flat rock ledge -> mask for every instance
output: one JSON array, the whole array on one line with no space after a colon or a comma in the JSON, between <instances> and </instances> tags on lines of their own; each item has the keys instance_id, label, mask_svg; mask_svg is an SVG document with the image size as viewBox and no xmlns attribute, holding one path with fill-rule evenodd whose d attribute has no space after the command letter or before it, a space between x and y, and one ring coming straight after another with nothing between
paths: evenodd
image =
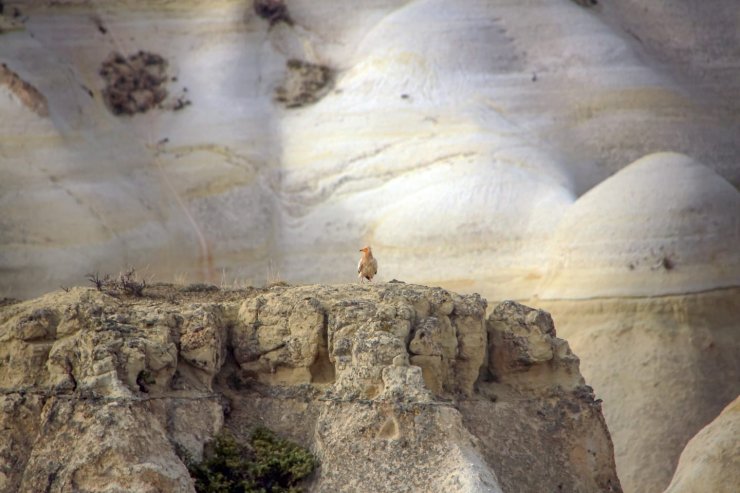
<instances>
[{"instance_id":1,"label":"flat rock ledge","mask_svg":"<svg viewBox=\"0 0 740 493\"><path fill-rule=\"evenodd\" d=\"M500 303L486 319L487 302L478 295L460 295L441 289L395 282L379 284L276 286L263 289L225 290L203 285L147 287L143 297L116 296L86 288L72 288L29 301L0 303L0 491L38 492L195 491L179 450L201 459L204 445L224 428L240 438L254 425L263 425L313 450L322 465L303 486L306 491L387 492L511 492L526 491L621 492L614 465L612 442L597 401L579 373L579 360L556 334L550 314L512 302Z\"/></svg>"}]
</instances>

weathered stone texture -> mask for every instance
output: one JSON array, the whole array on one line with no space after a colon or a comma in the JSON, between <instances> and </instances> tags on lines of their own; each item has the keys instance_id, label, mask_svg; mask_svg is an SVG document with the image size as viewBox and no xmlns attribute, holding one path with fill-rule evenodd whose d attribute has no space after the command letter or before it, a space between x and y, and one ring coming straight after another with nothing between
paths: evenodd
<instances>
[{"instance_id":1,"label":"weathered stone texture","mask_svg":"<svg viewBox=\"0 0 740 493\"><path fill-rule=\"evenodd\" d=\"M463 296L441 289L394 282L374 285L278 286L269 289L189 291L162 284L148 288L143 298L115 297L82 287L0 307L1 388L0 491L193 491L193 485L181 458L184 453L199 461L205 444L224 427L243 439L252 425L265 425L313 449L322 467L304 485L309 491L438 492L545 491L554 484L573 492L620 491L614 468L611 442L598 405L578 372L578 360L556 335L548 314L507 301L485 320L486 302L477 295Z\"/></svg>"}]
</instances>

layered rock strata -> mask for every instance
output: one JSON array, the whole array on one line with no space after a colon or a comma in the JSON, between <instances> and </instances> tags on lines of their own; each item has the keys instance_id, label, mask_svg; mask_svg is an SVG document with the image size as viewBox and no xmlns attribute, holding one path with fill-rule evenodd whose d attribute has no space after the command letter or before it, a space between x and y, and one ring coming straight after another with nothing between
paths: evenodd
<instances>
[{"instance_id":1,"label":"layered rock strata","mask_svg":"<svg viewBox=\"0 0 740 493\"><path fill-rule=\"evenodd\" d=\"M372 243L383 260L380 279L401 278L467 292L479 291L490 299L525 299L535 292L546 263L542 247L554 235L557 224L578 196L640 156L665 149L689 153L738 186L738 61L732 38L738 30L735 0L715 0L708 9L701 0L653 1L648 8L633 0L594 3L586 1L380 0L348 3L335 0L294 0L283 2L162 0L115 2L6 0L0 18L0 60L46 102L33 104L0 76L0 230L0 295L28 297L78 281L81 272L133 266L162 280L262 282L271 268L290 282L350 282L357 244ZM157 57L140 78L140 60Z\"/></svg>"},{"instance_id":2,"label":"layered rock strata","mask_svg":"<svg viewBox=\"0 0 740 493\"><path fill-rule=\"evenodd\" d=\"M622 491L615 473L611 442L598 403L578 372L578 360L565 342L557 337L549 314L509 302L502 304L485 320L486 302L476 295L462 296L441 289L396 283L370 286L349 285L288 287L279 285L265 290L225 291L198 285L183 289L160 284L147 289L143 298L104 294L93 289L76 288L23 303L8 302L0 308L2 423L5 430L0 443L0 489L6 491L193 491L193 485L176 450L185 450L197 460L203 456L203 446L223 427L242 438L252 425L264 425L314 450L322 466L305 486L311 491L442 491L492 492L561 490L577 492Z\"/></svg>"},{"instance_id":3,"label":"layered rock strata","mask_svg":"<svg viewBox=\"0 0 740 493\"><path fill-rule=\"evenodd\" d=\"M529 302L551 312L561 333L582 359L582 372L604 402L604 413L614 440L617 466L625 491L658 493L667 488L685 444L740 393L740 341L737 336L740 327L740 249L740 193L717 173L693 159L676 153L655 153L634 162L579 198L560 223L549 248L549 266L539 290L540 298Z\"/></svg>"}]
</instances>

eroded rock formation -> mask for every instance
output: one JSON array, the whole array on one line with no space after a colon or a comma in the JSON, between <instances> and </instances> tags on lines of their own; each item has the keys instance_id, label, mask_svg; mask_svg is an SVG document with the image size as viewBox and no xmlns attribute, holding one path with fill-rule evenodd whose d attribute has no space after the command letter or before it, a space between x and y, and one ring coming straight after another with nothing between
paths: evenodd
<instances>
[{"instance_id":1,"label":"eroded rock formation","mask_svg":"<svg viewBox=\"0 0 740 493\"><path fill-rule=\"evenodd\" d=\"M659 493L668 485L685 444L740 393L740 341L737 336L740 326L740 249L740 193L711 169L684 155L659 152L636 161L579 198L561 222L550 246L548 271L539 290L540 298L529 303L551 312L560 331L581 358L583 374L604 401L604 412L614 441L616 461L623 486L629 492Z\"/></svg>"},{"instance_id":2,"label":"eroded rock formation","mask_svg":"<svg viewBox=\"0 0 740 493\"><path fill-rule=\"evenodd\" d=\"M322 465L307 486L312 491L406 491L469 492L568 491L572 492L621 491L614 467L611 441L597 402L579 374L577 359L563 340L557 338L550 315L509 301L500 305L485 320L486 302L477 295L462 296L440 289L395 282L371 286L351 285L286 287L235 291L162 285L146 288L145 297L112 296L92 289L78 288L0 307L0 372L3 434L0 443L0 488L4 491L108 491L114 489L144 491L193 491L192 483L176 449L182 449L198 460L206 443L223 427L239 437L252 425L262 424L313 449Z\"/></svg>"},{"instance_id":3,"label":"eroded rock formation","mask_svg":"<svg viewBox=\"0 0 740 493\"><path fill-rule=\"evenodd\" d=\"M723 343L737 326L738 255L737 188L740 183L740 97L737 0L617 0L597 3L587 0L381 0L348 2L336 0L131 0L127 2L4 0L0 6L0 114L0 296L28 297L78 282L85 271L136 267L157 279L261 284L275 270L291 282L344 282L353 279L356 247L371 242L381 260L380 281L396 278L482 294L490 299L527 299L538 293L582 359L584 373L608 406L626 406L612 425L625 488L642 493L650 480L656 493L666 486L684 443L738 391L717 375L737 374L734 339ZM430 385L444 385L451 347L429 350L417 339L413 359L424 367ZM656 151L685 152L658 159L684 165L662 167L633 200L634 186L648 182L633 172L609 177L641 156L656 164ZM141 77L125 77L139 52L157 53L146 91L137 85ZM324 363L314 369L277 367L274 379L334 378ZM113 80L125 86L114 98L124 114L112 114L105 100ZM110 78L99 73L112 52L124 58ZM658 408L643 428L632 420L651 402ZM424 329L433 334L450 332L442 322L427 319ZM640 392L620 381L622 374L642 378ZM689 199L694 193L706 200L696 209ZM683 405L670 405L676 387ZM200 362L197 348L187 357ZM146 389L147 377L133 379ZM678 434L667 425L680 422Z\"/></svg>"},{"instance_id":4,"label":"eroded rock formation","mask_svg":"<svg viewBox=\"0 0 740 493\"><path fill-rule=\"evenodd\" d=\"M702 491L709 491L717 493L730 493L736 491L740 483L740 396L723 410L718 417L705 427L691 439L681 455L676 471L670 484L664 493L688 493Z\"/></svg>"},{"instance_id":5,"label":"eroded rock formation","mask_svg":"<svg viewBox=\"0 0 740 493\"><path fill-rule=\"evenodd\" d=\"M289 282L349 282L358 244L372 244L383 259L380 280L396 278L481 294L490 299L525 299L533 294L546 267L543 248L577 197L635 159L660 150L684 152L706 164L736 186L740 183L738 102L737 1L714 0L710 9L703 0L608 1L564 0L403 0L344 1L334 0L229 0L81 1L6 0L0 19L0 59L47 100L48 118L39 116L0 83L0 173L0 295L29 297L76 282L84 271L148 266L158 280L217 281L222 277L261 283L270 264ZM135 78L138 52L152 52L167 62L166 80L159 61ZM116 70L99 72L112 53ZM111 92L112 80L124 86Z\"/></svg>"}]
</instances>

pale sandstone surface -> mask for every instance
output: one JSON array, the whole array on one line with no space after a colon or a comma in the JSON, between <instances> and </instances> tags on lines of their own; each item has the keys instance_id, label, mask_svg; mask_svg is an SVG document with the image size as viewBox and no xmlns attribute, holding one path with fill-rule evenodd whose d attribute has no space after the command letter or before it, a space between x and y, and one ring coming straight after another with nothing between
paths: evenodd
<instances>
[{"instance_id":1,"label":"pale sandstone surface","mask_svg":"<svg viewBox=\"0 0 740 493\"><path fill-rule=\"evenodd\" d=\"M15 76L3 75L0 91L0 296L31 297L62 285L77 285L88 271L114 272L133 264L151 280L206 280L226 285L281 279L300 282L345 282L353 279L359 245L372 244L380 261L379 280L401 279L482 294L490 300L531 298L567 249L550 255L548 244L565 244L579 252L567 269L549 296L559 298L605 295L683 294L700 289L737 286L737 223L731 220L736 201L728 185L707 186L707 177L719 184L718 176L691 166L669 167L650 183L668 207L629 195L634 182L612 184L611 198L637 215L632 221L601 203L592 208L584 193L636 159L658 151L682 152L739 187L740 19L735 0L653 0L618 0L587 8L570 0L361 1L290 0L292 24L271 24L255 15L250 1L7 1L0 22L0 59ZM114 117L102 101L101 63L115 50L129 56L139 50L154 50L165 58L170 79L165 107L131 117ZM251 371L277 364L270 383L312 378L316 383L336 378L316 340L291 346L259 362L241 361ZM49 341L31 345L12 340L1 351L26 368L31 376L8 376L14 385L44 379L62 389L70 385L66 359L53 360L53 378L33 365L44 358ZM197 344L224 344L214 333L186 336L183 375L205 392L222 355ZM303 81L289 63L292 58L330 69L332 77L314 104L288 109L276 96L300 101ZM417 339L412 359L422 367L430 388L439 390L449 376L449 344L430 351ZM125 387L113 382L108 360L99 373L82 372L80 384L125 396ZM596 391L613 384L606 410L632 401L617 389L631 389L633 383L603 378ZM694 178L702 182L700 208L693 212L663 189L691 193ZM284 364L316 346L323 355L314 369ZM592 310L586 305L565 303L573 313L555 319L561 332L569 336L568 321ZM584 218L591 236L583 239L577 226L564 233L558 222ZM145 351L131 351L126 378L130 385ZM440 321L424 321L427 330L444 338L451 328ZM457 387L469 388L476 372L456 371ZM724 403L713 403L694 412L707 422ZM576 348L587 369L592 365L590 342ZM709 327L725 317L714 313L708 320L692 319L693 327ZM163 349L158 375L168 375L168 349ZM672 442L665 455L675 459L685 443ZM616 236L610 226L636 223ZM641 261L634 271L619 271L635 258ZM623 473L631 479L633 467L651 473L637 461ZM640 395L659 382L647 377ZM266 349L278 336L259 336ZM672 474L658 464L664 485ZM617 450L628 450L615 432ZM173 111L180 99L193 104ZM620 250L628 233L631 250ZM469 333L471 348L481 336ZM612 317L602 310L598 324ZM24 14L13 19L14 6Z\"/></svg>"},{"instance_id":2,"label":"pale sandstone surface","mask_svg":"<svg viewBox=\"0 0 740 493\"><path fill-rule=\"evenodd\" d=\"M740 398L737 398L722 411L719 416L706 426L690 440L680 457L678 466L671 482L665 493L685 493L703 491L709 491L719 493L730 493L736 491L740 488Z\"/></svg>"},{"instance_id":3,"label":"pale sandstone surface","mask_svg":"<svg viewBox=\"0 0 740 493\"><path fill-rule=\"evenodd\" d=\"M183 449L199 460L204 446L223 426L242 438L252 425L263 424L315 451L322 465L306 485L309 491L435 491L500 492L559 488L572 492L621 491L614 467L611 441L597 401L579 373L578 359L555 333L550 315L510 302L501 305L485 320L486 301L479 297L403 283L373 285L298 286L225 291L196 285L188 288L158 285L147 288L143 298L107 294L81 287L25 302L7 302L0 309L2 403L4 432L0 446L0 488L4 491L192 491L192 483L176 450Z\"/></svg>"},{"instance_id":4,"label":"pale sandstone surface","mask_svg":"<svg viewBox=\"0 0 740 493\"><path fill-rule=\"evenodd\" d=\"M460 403L464 422L484 444L484 455L490 463L497 464L496 471L504 491L622 491L615 479L611 465L601 459L613 448L610 440L605 440L599 430L606 427L601 412L600 400L595 402L591 387L586 385L579 371L579 360L571 351L567 342L557 337L552 319L548 313L511 302L504 302L495 308L488 319L488 371L479 384L480 392L497 404L492 406L481 399L470 399ZM549 482L544 483L526 471L543 471ZM590 484L577 480L577 476L590 476ZM514 415L524 415L524 420L511 420ZM531 455L531 450L541 450L541 454Z\"/></svg>"},{"instance_id":5,"label":"pale sandstone surface","mask_svg":"<svg viewBox=\"0 0 740 493\"><path fill-rule=\"evenodd\" d=\"M688 153L738 185L736 103L738 54L733 50L732 0L718 0L710 10L691 0L671 9L662 1L643 11L628 0L587 8L570 0L497 1L381 0L346 3L333 0L290 1L292 25L259 19L248 0L196 1L7 2L3 19L14 25L0 33L0 60L46 99L49 117L40 116L6 84L0 87L1 166L0 195L0 294L28 296L76 282L85 272L134 266L157 278L260 283L275 272L291 282L338 282L352 279L353 256L358 243L373 243L382 262L379 277L437 284L494 299L531 297L544 271L544 245L575 198L640 155L667 149ZM167 62L169 94L162 108L133 116L112 116L102 100L101 64L114 50L128 56L140 50L157 51ZM316 91L318 102L289 109L276 96L299 101L307 72L290 61L328 69L331 80ZM670 44L673 27L701 46L697 53ZM193 103L175 112L179 100ZM11 18L16 5L24 15Z\"/></svg>"},{"instance_id":6,"label":"pale sandstone surface","mask_svg":"<svg viewBox=\"0 0 740 493\"><path fill-rule=\"evenodd\" d=\"M740 285L740 200L740 192L715 172L693 159L679 153L655 153L637 160L584 194L568 209L554 234L549 247L547 271L536 293L542 299L577 299L648 296L690 293Z\"/></svg>"},{"instance_id":7,"label":"pale sandstone surface","mask_svg":"<svg viewBox=\"0 0 740 493\"><path fill-rule=\"evenodd\" d=\"M615 457L621 481L627 491L662 492L670 482L682 451L690 439L740 393L740 342L737 315L740 311L740 288L728 288L694 294L638 298L608 298L588 300L532 300L532 304L550 312L558 327L558 333L567 339L575 352L580 356L582 373L603 403L604 415L614 442Z\"/></svg>"},{"instance_id":8,"label":"pale sandstone surface","mask_svg":"<svg viewBox=\"0 0 740 493\"><path fill-rule=\"evenodd\" d=\"M668 484L686 442L740 392L740 324L737 317L740 305L740 193L721 176L697 161L679 153L655 153L637 160L581 196L565 214L548 247L548 267L531 305L551 311L559 330L582 359L582 372L604 401L604 413L615 444L615 455L621 480L627 492L661 492Z\"/></svg>"}]
</instances>

